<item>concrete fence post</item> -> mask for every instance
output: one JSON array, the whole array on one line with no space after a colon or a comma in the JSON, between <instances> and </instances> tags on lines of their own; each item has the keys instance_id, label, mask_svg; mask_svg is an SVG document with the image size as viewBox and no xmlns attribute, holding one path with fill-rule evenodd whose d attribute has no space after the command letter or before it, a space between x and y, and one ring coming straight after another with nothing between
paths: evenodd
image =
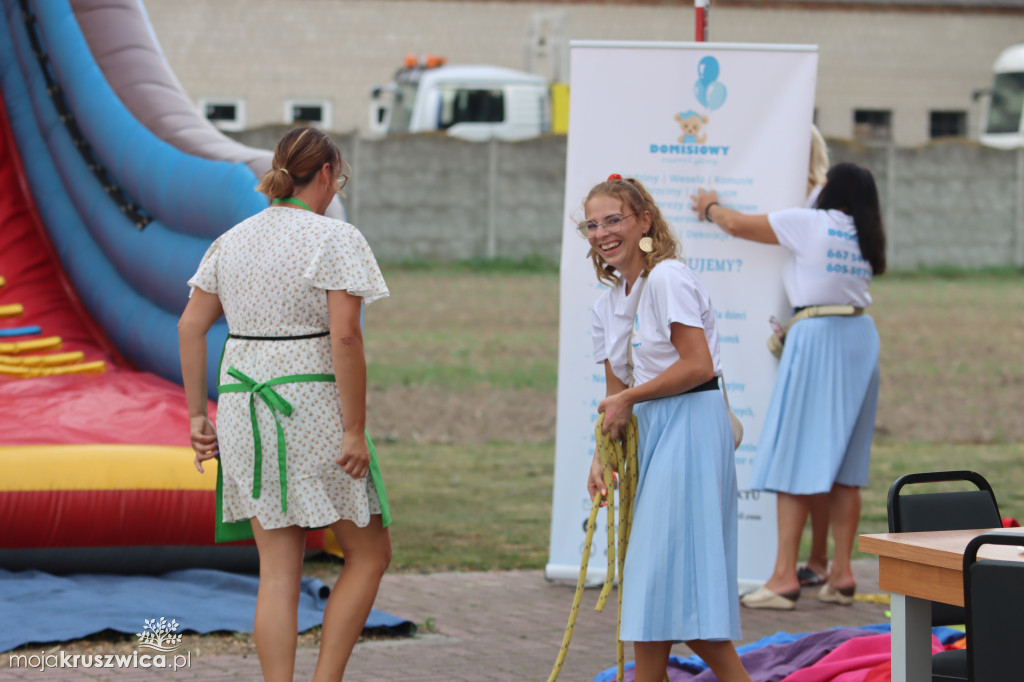
<instances>
[{"instance_id":1,"label":"concrete fence post","mask_svg":"<svg viewBox=\"0 0 1024 682\"><path fill-rule=\"evenodd\" d=\"M1017 152L1017 158L1015 179L1016 183L1015 222L1013 238L1014 248L1014 265L1018 268L1024 268L1024 147L1018 147Z\"/></svg>"},{"instance_id":2,"label":"concrete fence post","mask_svg":"<svg viewBox=\"0 0 1024 682\"><path fill-rule=\"evenodd\" d=\"M347 212L347 221L351 224L360 225L360 189L363 183L358 179L353 177L350 182L346 187L349 197L346 202ZM351 170L349 170L354 177L361 166L362 148L359 133L352 135L352 159L350 163Z\"/></svg>"},{"instance_id":3,"label":"concrete fence post","mask_svg":"<svg viewBox=\"0 0 1024 682\"><path fill-rule=\"evenodd\" d=\"M891 140L886 147L886 170L887 200L884 212L884 226L890 232L887 240L887 262L893 262L895 245L896 240L892 238L892 230L895 223L895 206L897 194L896 169L896 146Z\"/></svg>"},{"instance_id":4,"label":"concrete fence post","mask_svg":"<svg viewBox=\"0 0 1024 682\"><path fill-rule=\"evenodd\" d=\"M488 194L487 205L487 226L485 248L485 259L494 260L497 256L497 227L496 223L497 217L497 195L498 155L499 151L497 139L491 138L488 143L488 173L487 190Z\"/></svg>"}]
</instances>

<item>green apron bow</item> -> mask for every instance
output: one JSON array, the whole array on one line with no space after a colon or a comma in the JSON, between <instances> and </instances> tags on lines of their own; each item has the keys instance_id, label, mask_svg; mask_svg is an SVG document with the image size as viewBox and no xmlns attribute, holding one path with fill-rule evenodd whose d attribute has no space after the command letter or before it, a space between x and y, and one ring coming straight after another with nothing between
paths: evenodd
<instances>
[{"instance_id":1,"label":"green apron bow","mask_svg":"<svg viewBox=\"0 0 1024 682\"><path fill-rule=\"evenodd\" d=\"M258 424L255 413L255 397L258 393L261 399L270 407L277 427L278 443L278 455L282 501L282 509L286 510L286 464L283 431L276 414L277 409L289 417L294 408L270 387L281 384L310 381L332 382L336 380L334 374L304 374L281 377L258 383L230 366L227 373L241 382L237 384L222 384L218 386L219 393L250 392L250 414L254 437L255 452L254 471L254 498L258 498L260 493L262 456ZM223 519L223 468L218 461L215 503L215 543L233 542L253 539L250 519L225 523ZM383 527L388 527L392 521L382 475L374 445L367 431L365 435L370 457L370 475L380 503ZM226 340L221 356L221 364L227 344ZM222 365L218 363L218 376Z\"/></svg>"},{"instance_id":2,"label":"green apron bow","mask_svg":"<svg viewBox=\"0 0 1024 682\"><path fill-rule=\"evenodd\" d=\"M249 408L254 441L254 477L252 498L260 498L262 475L262 446L256 411L255 400L257 396L269 407L276 426L278 460L282 513L287 512L287 492L286 449L284 431L277 414L279 412L286 416L290 416L293 410L292 405L271 387L281 384L307 382L335 382L334 374L298 374L279 377L263 382L257 382L233 367L229 367L227 373L241 383L233 384L221 384L218 388L220 393L241 392L250 392Z\"/></svg>"}]
</instances>

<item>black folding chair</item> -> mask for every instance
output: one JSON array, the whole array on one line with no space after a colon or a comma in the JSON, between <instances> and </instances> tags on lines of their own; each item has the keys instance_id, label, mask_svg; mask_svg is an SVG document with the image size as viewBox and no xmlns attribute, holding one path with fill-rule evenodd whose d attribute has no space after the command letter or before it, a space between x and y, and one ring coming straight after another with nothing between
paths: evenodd
<instances>
[{"instance_id":1,"label":"black folding chair","mask_svg":"<svg viewBox=\"0 0 1024 682\"><path fill-rule=\"evenodd\" d=\"M887 504L889 532L915 532L999 528L1002 523L995 497L990 485L984 477L973 471L940 471L908 474L897 479L889 489ZM961 650L938 653L932 659L932 682L962 682L967 679L967 654ZM947 625L967 623L966 608L938 602L932 602L932 625ZM907 494L902 493L904 487L916 484L963 481L973 483L977 490Z\"/></svg>"},{"instance_id":2,"label":"black folding chair","mask_svg":"<svg viewBox=\"0 0 1024 682\"><path fill-rule=\"evenodd\" d=\"M1011 560L977 559L979 548L987 544L1019 546L1024 544L1024 534L995 531L981 535L972 540L965 551L963 562L965 605L967 617L967 679L972 682L1001 682L1022 678L1020 648L1024 638L1024 622L1020 619L1024 609L1024 562Z\"/></svg>"},{"instance_id":3,"label":"black folding chair","mask_svg":"<svg viewBox=\"0 0 1024 682\"><path fill-rule=\"evenodd\" d=\"M916 532L950 530L987 529L1002 527L1001 518L992 488L984 477L972 471L940 471L908 474L897 479L889 489L887 504L889 532ZM909 485L952 481L965 481L975 485L977 490L915 494L902 494L903 488ZM951 625L965 622L964 608L936 602L932 606L932 625Z\"/></svg>"}]
</instances>

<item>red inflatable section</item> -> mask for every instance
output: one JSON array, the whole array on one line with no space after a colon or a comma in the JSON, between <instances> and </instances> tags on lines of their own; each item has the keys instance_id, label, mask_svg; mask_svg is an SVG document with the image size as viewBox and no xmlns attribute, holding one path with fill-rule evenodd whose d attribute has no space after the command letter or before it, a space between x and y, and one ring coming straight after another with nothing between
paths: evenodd
<instances>
[{"instance_id":1,"label":"red inflatable section","mask_svg":"<svg viewBox=\"0 0 1024 682\"><path fill-rule=\"evenodd\" d=\"M148 548L175 546L180 566L219 567L224 560L234 567L241 565L232 550L244 550L246 570L255 570L255 555L247 548L215 546L214 539L216 460L207 463L205 476L195 471L188 433L188 416L183 387L130 366L88 315L61 266L38 213L24 173L3 102L0 97L0 278L0 307L18 303L25 311L18 317L0 317L0 330L31 326L41 327L41 337L61 337L63 347L31 354L82 352L84 363L103 361L104 373L14 378L9 371L22 356L0 346L0 356L8 355L0 376L0 473L0 561L16 567L66 572L80 570L73 550L44 555L32 552L80 548L108 561L117 556L121 569L155 573L167 570L164 562L153 563ZM307 534L306 549L340 552L322 529ZM40 336L0 337L0 344L30 341ZM122 548L143 550L126 563ZM215 417L215 403L209 402L210 417Z\"/></svg>"},{"instance_id":2,"label":"red inflatable section","mask_svg":"<svg viewBox=\"0 0 1024 682\"><path fill-rule=\"evenodd\" d=\"M19 562L17 552L54 548L88 548L94 551L120 548L176 546L197 565L217 567L214 528L216 461L209 462L204 476L194 470L188 435L188 415L182 387L151 374L134 370L121 356L86 312L65 274L40 219L28 187L3 103L0 99L0 274L6 282L0 289L0 306L19 303L25 310L22 316L0 318L0 330L35 325L41 328L43 337L60 336L63 347L49 352L82 351L85 362L103 361L107 369L101 374L70 374L21 379L0 373L0 472L0 519L0 555ZM322 530L307 534L307 549L337 551ZM73 553L62 553L60 566L23 566L64 572L76 566ZM38 336L0 337L0 343L26 341ZM143 572L164 570L147 564ZM215 403L209 402L210 416L215 417Z\"/></svg>"},{"instance_id":3,"label":"red inflatable section","mask_svg":"<svg viewBox=\"0 0 1024 682\"><path fill-rule=\"evenodd\" d=\"M209 491L193 490L111 490L97 491L59 490L0 493L0 507L8 524L6 531L0 533L5 547L22 548L113 546L210 545L214 544L214 497ZM145 510L145 522L123 513L126 508ZM39 533L39 518L47 519L45 535Z\"/></svg>"},{"instance_id":4,"label":"red inflatable section","mask_svg":"<svg viewBox=\"0 0 1024 682\"><path fill-rule=\"evenodd\" d=\"M133 370L121 357L84 310L61 267L37 214L12 137L4 106L0 102L0 274L7 282L0 289L0 305L20 303L25 309L22 317L0 319L0 330L38 324L44 336L60 336L64 342L61 351L83 350L86 361L105 360L105 373L17 379L0 376L0 445L119 443L188 446L188 417L182 388L154 375ZM34 337L0 338L0 342L19 341ZM211 416L216 407L211 401Z\"/></svg>"}]
</instances>

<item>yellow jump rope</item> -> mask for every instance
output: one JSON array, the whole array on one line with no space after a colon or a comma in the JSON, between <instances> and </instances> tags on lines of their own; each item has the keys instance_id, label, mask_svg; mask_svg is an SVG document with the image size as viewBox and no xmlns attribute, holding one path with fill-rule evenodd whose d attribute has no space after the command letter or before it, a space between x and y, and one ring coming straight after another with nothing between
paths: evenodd
<instances>
[{"instance_id":1,"label":"yellow jump rope","mask_svg":"<svg viewBox=\"0 0 1024 682\"><path fill-rule=\"evenodd\" d=\"M603 611L614 581L617 567L620 585L622 578L622 571L631 528L638 470L637 449L638 441L636 416L632 417L619 440L614 440L602 433L603 413L598 419L595 428L596 448L602 466L605 489L609 492L604 496L595 496L588 520L579 576L568 622L558 656L547 682L555 682L561 672L572 637L581 601L599 509L603 502L607 502L607 520L608 564L606 578L596 606L596 611ZM621 586L618 593L619 611L616 635L617 651L617 682L624 680L624 646L620 638L621 626L622 594ZM615 532L616 522L613 490L616 477L619 483L619 536L616 544Z\"/></svg>"}]
</instances>

